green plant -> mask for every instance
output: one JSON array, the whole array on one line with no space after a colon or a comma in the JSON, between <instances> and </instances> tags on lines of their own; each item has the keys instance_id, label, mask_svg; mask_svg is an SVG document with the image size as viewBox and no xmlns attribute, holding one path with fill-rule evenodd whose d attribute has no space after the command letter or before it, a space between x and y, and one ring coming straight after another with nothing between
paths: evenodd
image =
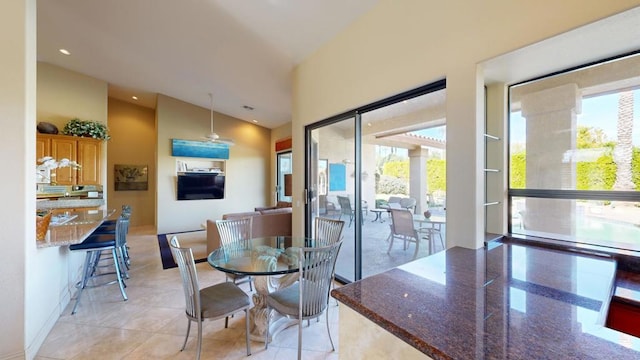
<instances>
[{"instance_id":1,"label":"green plant","mask_svg":"<svg viewBox=\"0 0 640 360\"><path fill-rule=\"evenodd\" d=\"M96 139L107 140L111 139L108 133L108 128L103 124L98 122L90 121L86 121L76 118L69 121L65 126L62 132L63 134L68 135L83 137L91 137Z\"/></svg>"}]
</instances>

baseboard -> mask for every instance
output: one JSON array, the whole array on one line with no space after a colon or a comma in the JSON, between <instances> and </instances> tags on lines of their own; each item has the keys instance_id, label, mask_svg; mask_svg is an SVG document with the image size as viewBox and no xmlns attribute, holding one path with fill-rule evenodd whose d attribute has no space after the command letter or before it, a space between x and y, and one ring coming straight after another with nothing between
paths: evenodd
<instances>
[{"instance_id":1,"label":"baseboard","mask_svg":"<svg viewBox=\"0 0 640 360\"><path fill-rule=\"evenodd\" d=\"M66 303L62 308L60 302L53 310L47 319L47 320L39 330L38 333L25 350L24 359L34 359L45 340L48 335L55 325L62 311L66 306Z\"/></svg>"}]
</instances>

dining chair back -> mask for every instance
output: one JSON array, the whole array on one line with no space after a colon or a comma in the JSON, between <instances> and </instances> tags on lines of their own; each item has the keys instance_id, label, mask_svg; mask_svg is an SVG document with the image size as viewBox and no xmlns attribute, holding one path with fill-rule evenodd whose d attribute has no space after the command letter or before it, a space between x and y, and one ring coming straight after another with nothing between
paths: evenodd
<instances>
[{"instance_id":1,"label":"dining chair back","mask_svg":"<svg viewBox=\"0 0 640 360\"><path fill-rule=\"evenodd\" d=\"M325 312L327 330L332 349L335 350L329 327L328 310L329 293L333 278L333 272L342 241L338 242L324 247L306 247L298 249L298 280L295 284L267 295L266 301L267 307L267 315L271 309L289 318L294 318L298 320L298 359L301 359L302 345L302 331L303 321L320 317ZM269 324L267 323L265 337L265 349L268 348L269 330ZM266 316L268 323L270 316Z\"/></svg>"},{"instance_id":2,"label":"dining chair back","mask_svg":"<svg viewBox=\"0 0 640 360\"><path fill-rule=\"evenodd\" d=\"M198 327L197 350L196 358L200 360L202 343L202 320L207 319L215 320L225 317L225 328L228 328L228 317L239 311L245 311L245 336L247 356L251 355L249 336L249 319L248 310L251 303L247 294L236 285L229 282L221 283L200 289L192 248L181 248L177 236L173 236L170 241L170 247L175 261L178 265L183 285L188 323L187 331L181 351L185 349L189 337L191 322L196 322Z\"/></svg>"},{"instance_id":3,"label":"dining chair back","mask_svg":"<svg viewBox=\"0 0 640 360\"><path fill-rule=\"evenodd\" d=\"M252 236L252 229L253 217L246 217L246 218L223 220L216 220L216 226L220 235L221 247L227 255L236 251L241 251L250 248L250 240ZM236 284L248 282L251 291L253 291L253 286L252 284L253 278L249 276L226 273L226 278Z\"/></svg>"},{"instance_id":4,"label":"dining chair back","mask_svg":"<svg viewBox=\"0 0 640 360\"><path fill-rule=\"evenodd\" d=\"M402 209L393 209L389 209L392 221L390 225L391 232L389 236L390 244L387 253L390 253L392 248L394 239L397 238L403 240L404 246L404 250L408 249L407 243L415 243L415 248L413 257L414 259L418 256L420 241L420 236L414 226L413 216L410 210ZM425 237L429 237L427 233Z\"/></svg>"},{"instance_id":5,"label":"dining chair back","mask_svg":"<svg viewBox=\"0 0 640 360\"><path fill-rule=\"evenodd\" d=\"M342 233L344 225L344 221L331 219L320 217L316 217L314 221L315 221L315 227L314 238L320 246L325 246L330 245L342 239Z\"/></svg>"}]
</instances>

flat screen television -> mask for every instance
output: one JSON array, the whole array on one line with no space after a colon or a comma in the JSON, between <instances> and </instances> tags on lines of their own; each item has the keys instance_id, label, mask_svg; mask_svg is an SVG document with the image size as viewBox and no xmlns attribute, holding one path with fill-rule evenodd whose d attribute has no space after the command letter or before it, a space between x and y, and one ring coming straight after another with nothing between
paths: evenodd
<instances>
[{"instance_id":1,"label":"flat screen television","mask_svg":"<svg viewBox=\"0 0 640 360\"><path fill-rule=\"evenodd\" d=\"M224 197L225 176L211 173L187 173L183 174L179 174L177 180L177 200L191 200L214 199L223 199Z\"/></svg>"}]
</instances>

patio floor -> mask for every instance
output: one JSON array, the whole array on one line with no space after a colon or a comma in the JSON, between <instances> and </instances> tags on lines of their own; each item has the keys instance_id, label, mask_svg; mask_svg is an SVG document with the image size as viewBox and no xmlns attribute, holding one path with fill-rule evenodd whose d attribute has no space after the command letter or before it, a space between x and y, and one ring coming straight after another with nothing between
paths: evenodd
<instances>
[{"instance_id":1,"label":"patio floor","mask_svg":"<svg viewBox=\"0 0 640 360\"><path fill-rule=\"evenodd\" d=\"M382 214L383 222L373 221L376 214L369 212L364 219L362 226L362 267L363 277L367 277L390 269L414 260L413 256L415 249L415 244L409 244L408 249L404 250L402 242L396 240L391 251L387 254L389 243L387 239L390 233L390 219L387 214ZM346 220L343 232L344 240L336 266L336 275L350 280L354 279L354 255L355 251L354 240L354 224L349 225L349 220L343 216L342 220ZM428 240L423 239L421 243L417 258L428 256ZM434 244L434 253L444 250L439 237L435 235ZM442 225L442 239L446 238L445 229L447 225ZM431 210L434 215L439 214L443 215L444 211Z\"/></svg>"}]
</instances>

